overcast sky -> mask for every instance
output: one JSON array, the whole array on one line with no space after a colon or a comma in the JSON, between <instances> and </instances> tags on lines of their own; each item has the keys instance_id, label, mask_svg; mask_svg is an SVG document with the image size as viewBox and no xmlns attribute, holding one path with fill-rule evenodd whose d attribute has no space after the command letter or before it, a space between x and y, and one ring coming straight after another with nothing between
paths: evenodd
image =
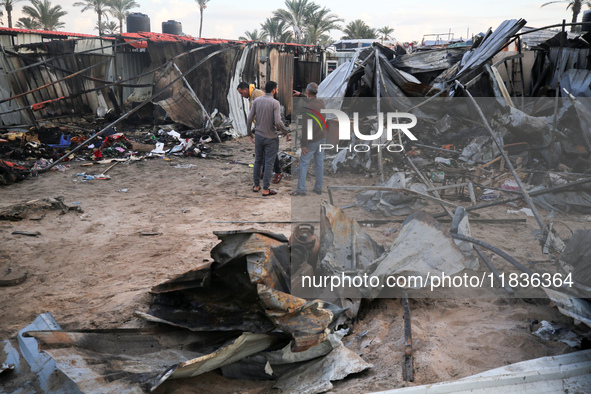
<instances>
[{"instance_id":1,"label":"overcast sky","mask_svg":"<svg viewBox=\"0 0 591 394\"><path fill-rule=\"evenodd\" d=\"M469 35L497 27L503 20L523 18L528 21L528 26L539 27L560 23L565 18L569 23L573 13L565 9L566 4L557 4L544 7L539 6L548 0L500 0L487 2L470 0L449 1L433 0L411 1L360 0L342 0L336 1L316 0L316 3L329 8L347 23L359 18L374 28L389 26L395 29L394 37L400 41L420 40L425 33L446 33L451 29L456 38L465 37L469 29ZM240 0L210 0L204 12L203 37L235 39L247 30L257 29L266 18L272 16L272 11L283 7L284 1ZM181 22L184 33L198 37L199 23L199 9L195 1L187 0L136 0L141 6L133 11L147 14L150 18L152 32L161 32L162 21L175 20ZM52 0L53 5L61 5L68 13L63 19L66 25L63 31L96 34L96 14L90 11L80 13L81 7L73 7L74 0ZM22 16L21 11L23 5L27 4L27 0L15 4L13 16L14 23ZM334 30L330 34L335 39L341 38L342 32ZM6 27L6 15L3 20Z\"/></svg>"}]
</instances>

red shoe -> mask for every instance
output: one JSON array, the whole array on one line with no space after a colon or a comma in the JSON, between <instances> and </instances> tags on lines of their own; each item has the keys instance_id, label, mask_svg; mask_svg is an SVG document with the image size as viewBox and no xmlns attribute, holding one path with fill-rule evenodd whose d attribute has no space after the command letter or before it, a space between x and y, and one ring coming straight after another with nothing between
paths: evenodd
<instances>
[{"instance_id":1,"label":"red shoe","mask_svg":"<svg viewBox=\"0 0 591 394\"><path fill-rule=\"evenodd\" d=\"M275 184L277 184L281 181L282 177L283 174L281 173L277 174L274 174L273 178L271 182Z\"/></svg>"}]
</instances>

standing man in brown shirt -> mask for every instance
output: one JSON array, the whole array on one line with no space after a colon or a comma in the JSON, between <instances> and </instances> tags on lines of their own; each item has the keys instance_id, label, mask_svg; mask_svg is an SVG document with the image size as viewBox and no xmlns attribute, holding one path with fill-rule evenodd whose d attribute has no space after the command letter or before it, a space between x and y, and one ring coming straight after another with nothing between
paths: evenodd
<instances>
[{"instance_id":1,"label":"standing man in brown shirt","mask_svg":"<svg viewBox=\"0 0 591 394\"><path fill-rule=\"evenodd\" d=\"M264 165L263 190L263 196L269 196L277 194L276 191L269 189L273 166L279 147L279 134L278 129L286 133L289 131L281 121L280 110L280 103L274 98L278 90L276 82L268 81L265 87L265 95L253 100L247 120L247 132L251 140L255 145L255 162L253 172L253 192L258 192L260 189L260 177L261 169ZM253 133L252 128L253 121L256 116L256 122Z\"/></svg>"}]
</instances>

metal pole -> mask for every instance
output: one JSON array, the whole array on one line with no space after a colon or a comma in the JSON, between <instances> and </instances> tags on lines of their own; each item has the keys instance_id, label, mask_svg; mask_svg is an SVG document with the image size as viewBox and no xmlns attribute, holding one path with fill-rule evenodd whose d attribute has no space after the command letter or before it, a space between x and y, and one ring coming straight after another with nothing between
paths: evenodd
<instances>
[{"instance_id":1,"label":"metal pole","mask_svg":"<svg viewBox=\"0 0 591 394\"><path fill-rule=\"evenodd\" d=\"M214 126L213 121L209 114L206 110L196 94L187 80L183 75L181 71L177 65L173 61L173 66L181 76L189 91L198 104L202 111L208 119L209 127L205 127L213 131L217 141L220 143L222 142Z\"/></svg>"},{"instance_id":2,"label":"metal pole","mask_svg":"<svg viewBox=\"0 0 591 394\"><path fill-rule=\"evenodd\" d=\"M499 271L493 266L491 262L488 258L483 252L478 245L473 245L474 250L475 250L479 257L487 267L493 274L498 281L504 286L504 288L508 294L513 294L514 292L512 288L506 283L501 279Z\"/></svg>"},{"instance_id":3,"label":"metal pole","mask_svg":"<svg viewBox=\"0 0 591 394\"><path fill-rule=\"evenodd\" d=\"M408 301L408 296L405 290L403 293L402 301L404 313L403 316L404 322L405 344L405 358L404 377L405 381L414 381L414 377L412 355L412 331L410 315L410 311Z\"/></svg>"},{"instance_id":4,"label":"metal pole","mask_svg":"<svg viewBox=\"0 0 591 394\"><path fill-rule=\"evenodd\" d=\"M563 19L562 27L560 47L558 56L557 60L557 64L558 68L555 74L556 78L556 90L554 107L553 120L553 125L552 130L555 135L556 132L557 118L559 95L560 97L560 81L562 74L562 67L564 43L566 31L565 30L565 25L566 21Z\"/></svg>"},{"instance_id":5,"label":"metal pole","mask_svg":"<svg viewBox=\"0 0 591 394\"><path fill-rule=\"evenodd\" d=\"M576 186L591 182L591 178L588 178L567 184L543 189L536 191L531 192L529 196L535 196L542 195L550 193L567 189ZM498 205L509 202L518 201L525 197L522 195L511 197L511 198L494 201L472 206L464 207L465 211L470 211ZM441 213L433 215L434 218L439 218L444 216L448 213L442 211Z\"/></svg>"},{"instance_id":6,"label":"metal pole","mask_svg":"<svg viewBox=\"0 0 591 394\"><path fill-rule=\"evenodd\" d=\"M382 119L380 119L381 113L381 106L380 95L381 97L379 76L381 71L379 61L379 53L377 47L375 48L376 74L375 81L376 85L377 121L382 123ZM383 132L379 139L378 154L378 168L380 179L382 183L386 180L384 178L383 159L382 151L383 143Z\"/></svg>"},{"instance_id":7,"label":"metal pole","mask_svg":"<svg viewBox=\"0 0 591 394\"><path fill-rule=\"evenodd\" d=\"M519 187L522 194L535 217L542 232L546 227L544 222L537 210L533 201L527 192L513 165L503 148L502 144L497 139L485 116L475 100L468 90L464 88L460 82L456 80L456 84L461 87L471 100L473 103L483 123L500 152Z\"/></svg>"}]
</instances>

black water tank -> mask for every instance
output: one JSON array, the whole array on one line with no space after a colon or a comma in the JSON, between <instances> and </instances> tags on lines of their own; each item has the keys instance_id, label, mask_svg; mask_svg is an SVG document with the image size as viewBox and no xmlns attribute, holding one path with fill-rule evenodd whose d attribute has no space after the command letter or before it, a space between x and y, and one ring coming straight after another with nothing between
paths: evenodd
<instances>
[{"instance_id":1,"label":"black water tank","mask_svg":"<svg viewBox=\"0 0 591 394\"><path fill-rule=\"evenodd\" d=\"M127 17L126 22L127 20L127 33L134 33L142 31L145 32L150 32L150 19L147 14L137 13L130 13Z\"/></svg>"},{"instance_id":2,"label":"black water tank","mask_svg":"<svg viewBox=\"0 0 591 394\"><path fill-rule=\"evenodd\" d=\"M173 20L169 20L166 22L162 22L162 33L169 34L177 35L181 35L182 33L182 24L179 22Z\"/></svg>"},{"instance_id":3,"label":"black water tank","mask_svg":"<svg viewBox=\"0 0 591 394\"><path fill-rule=\"evenodd\" d=\"M582 32L591 31L591 10L588 10L583 13L582 22L584 23L581 28L581 30Z\"/></svg>"}]
</instances>

